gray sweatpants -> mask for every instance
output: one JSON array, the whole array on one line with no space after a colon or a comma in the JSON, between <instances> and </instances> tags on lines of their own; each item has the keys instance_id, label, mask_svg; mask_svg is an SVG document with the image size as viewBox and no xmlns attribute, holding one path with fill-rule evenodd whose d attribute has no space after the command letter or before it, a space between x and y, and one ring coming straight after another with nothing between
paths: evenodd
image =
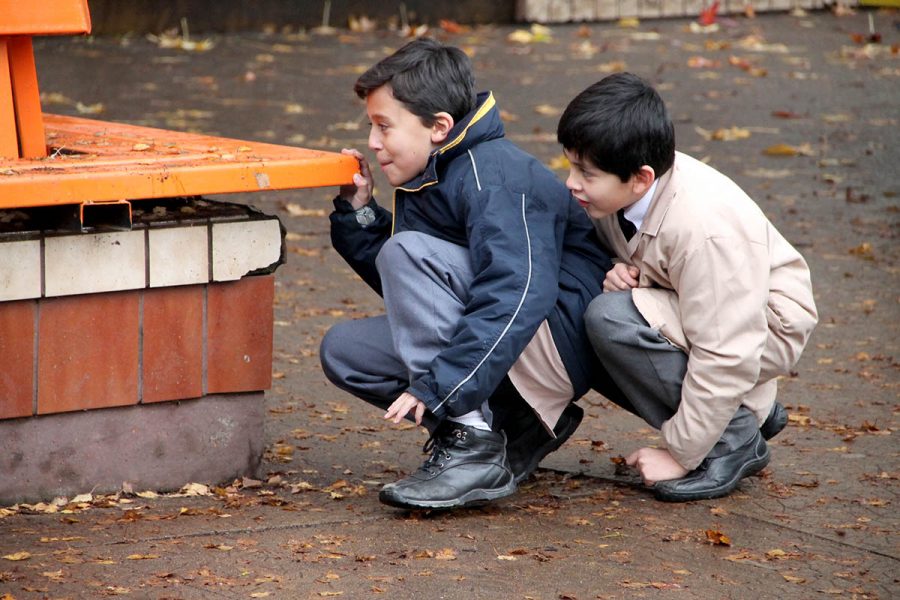
<instances>
[{"instance_id":1,"label":"gray sweatpants","mask_svg":"<svg viewBox=\"0 0 900 600\"><path fill-rule=\"evenodd\" d=\"M687 355L679 348L670 343L658 330L651 328L636 307L629 292L609 292L596 297L588 307L585 316L587 332L595 352L615 383L632 404L629 408L657 430L677 411L681 398L681 388L687 369ZM750 441L759 429L759 423L753 412L742 406L737 411L720 439L707 456L712 459L730 453Z\"/></svg>"},{"instance_id":2,"label":"gray sweatpants","mask_svg":"<svg viewBox=\"0 0 900 600\"><path fill-rule=\"evenodd\" d=\"M321 343L320 358L326 376L338 387L382 409L386 409L418 377L427 371L434 357L448 345L468 301L468 292L473 276L467 249L425 234L407 231L396 234L385 243L377 256L376 263L381 278L386 315L338 323L327 332ZM423 423L431 432L437 425L437 419L427 410ZM486 421L491 424L491 416L486 403L483 407Z\"/></svg>"}]
</instances>

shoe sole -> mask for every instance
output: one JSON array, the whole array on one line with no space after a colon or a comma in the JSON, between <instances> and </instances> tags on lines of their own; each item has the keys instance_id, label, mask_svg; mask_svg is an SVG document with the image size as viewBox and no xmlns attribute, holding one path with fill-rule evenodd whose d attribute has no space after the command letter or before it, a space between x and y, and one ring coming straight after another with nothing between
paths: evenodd
<instances>
[{"instance_id":1,"label":"shoe sole","mask_svg":"<svg viewBox=\"0 0 900 600\"><path fill-rule=\"evenodd\" d=\"M582 409L578 417L570 419L566 428L557 434L556 438L540 449L533 455L525 470L513 478L516 486L529 477L537 468L542 460L547 456L561 447L571 436L576 431L583 419L584 414Z\"/></svg>"},{"instance_id":2,"label":"shoe sole","mask_svg":"<svg viewBox=\"0 0 900 600\"><path fill-rule=\"evenodd\" d=\"M767 451L765 455L744 465L736 477L732 480L722 485L702 493L688 493L682 494L666 491L665 488L653 487L654 495L658 500L668 502L684 502L698 500L712 499L726 496L736 489L740 481L745 478L756 474L766 467L770 461L770 453Z\"/></svg>"},{"instance_id":3,"label":"shoe sole","mask_svg":"<svg viewBox=\"0 0 900 600\"><path fill-rule=\"evenodd\" d=\"M514 494L517 488L515 482L511 480L508 484L500 488L470 490L458 498L447 500L438 500L434 501L420 500L411 501L395 495L389 490L382 490L379 494L379 501L387 505L398 508L415 509L430 509L434 510L459 508L477 506Z\"/></svg>"}]
</instances>

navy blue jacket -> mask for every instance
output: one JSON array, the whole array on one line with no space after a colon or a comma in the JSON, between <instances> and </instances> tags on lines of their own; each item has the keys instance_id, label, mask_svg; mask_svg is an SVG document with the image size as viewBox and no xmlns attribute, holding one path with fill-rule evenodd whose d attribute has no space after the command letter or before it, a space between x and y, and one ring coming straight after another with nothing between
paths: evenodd
<instances>
[{"instance_id":1,"label":"navy blue jacket","mask_svg":"<svg viewBox=\"0 0 900 600\"><path fill-rule=\"evenodd\" d=\"M375 264L375 256L392 232L417 231L469 248L474 277L470 290L470 301L449 345L434 359L428 372L407 389L440 418L464 414L480 406L499 384L544 320L549 320L552 335L571 380L577 399L587 391L599 366L584 330L583 313L590 300L600 293L605 273L611 266L596 237L591 222L556 176L531 156L504 138L504 129L492 94L479 94L477 108L452 129L444 145L433 152L422 174L395 190L393 223L391 213L371 201L377 220L365 229L358 224L349 202L338 198L331 216L333 246L372 288L381 294L380 280Z\"/></svg>"}]
</instances>

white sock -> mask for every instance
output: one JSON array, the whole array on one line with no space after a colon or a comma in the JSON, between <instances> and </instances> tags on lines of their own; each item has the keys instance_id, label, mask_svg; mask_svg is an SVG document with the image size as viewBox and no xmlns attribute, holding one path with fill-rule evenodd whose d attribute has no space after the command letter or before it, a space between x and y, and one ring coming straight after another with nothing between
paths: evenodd
<instances>
[{"instance_id":1,"label":"white sock","mask_svg":"<svg viewBox=\"0 0 900 600\"><path fill-rule=\"evenodd\" d=\"M484 417L481 409L476 409L474 410L459 416L453 417L448 417L448 420L462 424L462 425L471 426L480 430L490 431L491 429Z\"/></svg>"}]
</instances>

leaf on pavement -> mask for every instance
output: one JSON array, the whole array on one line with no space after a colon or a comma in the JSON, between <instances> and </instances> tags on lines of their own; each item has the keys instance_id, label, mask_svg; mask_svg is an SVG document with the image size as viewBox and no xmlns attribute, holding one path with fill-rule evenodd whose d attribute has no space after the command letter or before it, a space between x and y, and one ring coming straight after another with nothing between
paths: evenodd
<instances>
[{"instance_id":1,"label":"leaf on pavement","mask_svg":"<svg viewBox=\"0 0 900 600\"><path fill-rule=\"evenodd\" d=\"M2 556L5 560L14 561L19 561L28 560L32 556L30 552L24 551L21 551L10 554Z\"/></svg>"},{"instance_id":2,"label":"leaf on pavement","mask_svg":"<svg viewBox=\"0 0 900 600\"><path fill-rule=\"evenodd\" d=\"M710 529L705 532L707 540L714 545L731 546L731 542L730 538L719 530L714 530Z\"/></svg>"}]
</instances>

